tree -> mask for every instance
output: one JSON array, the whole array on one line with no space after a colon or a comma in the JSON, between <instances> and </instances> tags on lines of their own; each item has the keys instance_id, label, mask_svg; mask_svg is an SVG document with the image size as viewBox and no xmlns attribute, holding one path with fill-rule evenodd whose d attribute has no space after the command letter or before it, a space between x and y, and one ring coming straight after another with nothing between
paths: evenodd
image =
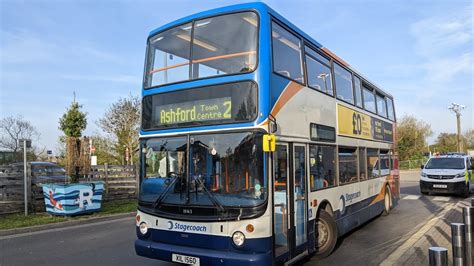
<instances>
[{"instance_id":1,"label":"tree","mask_svg":"<svg viewBox=\"0 0 474 266\"><path fill-rule=\"evenodd\" d=\"M120 98L117 102L112 104L106 112L103 118L99 119L98 126L106 133L110 136L114 144L114 153L118 154L123 164L127 162L132 164L136 161L138 156L134 156L135 150L138 146L138 137L140 125L140 101L139 97L130 95L128 98Z\"/></svg>"},{"instance_id":2,"label":"tree","mask_svg":"<svg viewBox=\"0 0 474 266\"><path fill-rule=\"evenodd\" d=\"M37 139L39 136L39 134L35 127L28 121L24 120L22 116L18 115L17 117L9 116L4 118L0 120L0 148L2 148L16 152L22 149L19 145L19 139Z\"/></svg>"},{"instance_id":3,"label":"tree","mask_svg":"<svg viewBox=\"0 0 474 266\"><path fill-rule=\"evenodd\" d=\"M423 121L417 119L413 116L406 115L400 119L397 125L397 142L400 161L401 160L418 159L423 157L423 153L427 151L427 138L433 134L432 130L430 125Z\"/></svg>"},{"instance_id":4,"label":"tree","mask_svg":"<svg viewBox=\"0 0 474 266\"><path fill-rule=\"evenodd\" d=\"M87 114L81 111L82 106L74 99L70 106L59 120L59 129L64 132L65 136L64 140L66 145L66 170L68 175L72 177L72 182L77 182L81 171L83 175L88 174L90 167L90 160L85 159L89 154L89 139L85 137L81 139L82 131L87 127Z\"/></svg>"},{"instance_id":5,"label":"tree","mask_svg":"<svg viewBox=\"0 0 474 266\"><path fill-rule=\"evenodd\" d=\"M464 139L464 141L465 145L463 146L467 149L469 149L473 150L474 148L474 129L467 129L463 135Z\"/></svg>"},{"instance_id":6,"label":"tree","mask_svg":"<svg viewBox=\"0 0 474 266\"><path fill-rule=\"evenodd\" d=\"M95 136L92 136L93 144L94 148L95 146L95 151L94 155L98 156L97 157L97 164L102 165L106 163L109 164L120 164L122 163L122 159L121 154L119 154L114 150L116 149L112 149L109 147L114 147L115 143L109 138L107 138L103 136L98 135L94 135Z\"/></svg>"},{"instance_id":7,"label":"tree","mask_svg":"<svg viewBox=\"0 0 474 266\"><path fill-rule=\"evenodd\" d=\"M78 138L82 136L82 131L86 128L87 124L87 120L86 115L88 114L81 111L82 106L74 100L73 101L70 106L60 119L59 122L59 129L64 132L65 136L70 137Z\"/></svg>"},{"instance_id":8,"label":"tree","mask_svg":"<svg viewBox=\"0 0 474 266\"><path fill-rule=\"evenodd\" d=\"M440 133L437 137L437 138L433 147L434 148L436 152L456 152L457 150L457 134L455 133ZM463 141L463 136L461 136L461 141Z\"/></svg>"}]
</instances>

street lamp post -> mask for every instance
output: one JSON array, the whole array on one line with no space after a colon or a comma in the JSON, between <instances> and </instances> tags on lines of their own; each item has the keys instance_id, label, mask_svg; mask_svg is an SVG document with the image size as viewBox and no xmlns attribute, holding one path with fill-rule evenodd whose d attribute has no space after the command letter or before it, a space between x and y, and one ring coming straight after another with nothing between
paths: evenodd
<instances>
[{"instance_id":1,"label":"street lamp post","mask_svg":"<svg viewBox=\"0 0 474 266\"><path fill-rule=\"evenodd\" d=\"M325 91L327 94L328 90L327 82L326 78L330 75L327 73L322 73L319 75L318 76L319 79L323 79L325 88Z\"/></svg>"},{"instance_id":2,"label":"street lamp post","mask_svg":"<svg viewBox=\"0 0 474 266\"><path fill-rule=\"evenodd\" d=\"M27 148L30 148L31 146L31 140L24 139L20 139L22 140L19 140L19 144L23 146L24 160L24 213L26 217L28 214L28 189L27 180L28 182L27 175Z\"/></svg>"},{"instance_id":3,"label":"street lamp post","mask_svg":"<svg viewBox=\"0 0 474 266\"><path fill-rule=\"evenodd\" d=\"M460 121L461 111L466 108L464 107L466 106L462 105L455 103L453 103L447 108L456 114L457 124L457 152L462 152L463 148L462 146L461 135L461 128Z\"/></svg>"}]
</instances>

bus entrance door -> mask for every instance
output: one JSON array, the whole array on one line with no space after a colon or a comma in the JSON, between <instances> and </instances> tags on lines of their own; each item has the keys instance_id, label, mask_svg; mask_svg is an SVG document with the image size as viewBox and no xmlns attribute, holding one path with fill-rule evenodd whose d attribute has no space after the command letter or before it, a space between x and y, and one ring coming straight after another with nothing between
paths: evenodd
<instances>
[{"instance_id":1,"label":"bus entrance door","mask_svg":"<svg viewBox=\"0 0 474 266\"><path fill-rule=\"evenodd\" d=\"M305 251L304 245L307 241L306 204L307 199L306 176L306 149L304 145L291 145L279 143L276 147L273 160L274 192L273 200L274 202L274 233L275 255L276 261L288 261Z\"/></svg>"}]
</instances>

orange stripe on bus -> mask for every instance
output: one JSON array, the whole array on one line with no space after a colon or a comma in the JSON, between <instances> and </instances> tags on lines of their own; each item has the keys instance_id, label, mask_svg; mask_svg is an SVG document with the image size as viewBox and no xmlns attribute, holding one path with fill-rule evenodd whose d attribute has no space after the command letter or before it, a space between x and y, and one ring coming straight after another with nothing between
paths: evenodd
<instances>
[{"instance_id":1,"label":"orange stripe on bus","mask_svg":"<svg viewBox=\"0 0 474 266\"><path fill-rule=\"evenodd\" d=\"M383 185L381 190L374 200L369 204L369 206L374 204L380 201L384 200L385 195L385 191L386 185L384 182L384 185Z\"/></svg>"},{"instance_id":2,"label":"orange stripe on bus","mask_svg":"<svg viewBox=\"0 0 474 266\"><path fill-rule=\"evenodd\" d=\"M331 51L328 49L324 47L322 48L321 49L321 50L337 61L341 64L349 68L350 68L350 65L345 61L336 55Z\"/></svg>"},{"instance_id":3,"label":"orange stripe on bus","mask_svg":"<svg viewBox=\"0 0 474 266\"><path fill-rule=\"evenodd\" d=\"M303 86L295 82L290 81L290 82L286 88L283 92L281 96L276 103L271 113L275 118L276 116L284 105L295 95L303 88Z\"/></svg>"}]
</instances>

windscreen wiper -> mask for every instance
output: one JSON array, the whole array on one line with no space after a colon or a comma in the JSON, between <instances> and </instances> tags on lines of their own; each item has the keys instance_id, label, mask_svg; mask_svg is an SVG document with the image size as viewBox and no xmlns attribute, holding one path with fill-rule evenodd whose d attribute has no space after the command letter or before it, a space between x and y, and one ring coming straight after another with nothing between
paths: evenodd
<instances>
[{"instance_id":1,"label":"windscreen wiper","mask_svg":"<svg viewBox=\"0 0 474 266\"><path fill-rule=\"evenodd\" d=\"M225 210L224 208L219 202L216 198L206 187L202 181L199 177L195 179L201 186L203 189L207 194L211 200L212 203L217 207L220 212L224 212ZM197 192L197 189L196 190Z\"/></svg>"},{"instance_id":2,"label":"windscreen wiper","mask_svg":"<svg viewBox=\"0 0 474 266\"><path fill-rule=\"evenodd\" d=\"M153 208L156 208L161 202L168 193L173 186L179 178L180 176L177 174L173 172L171 172L166 175L172 177L172 179L167 188L161 194L154 203L153 206Z\"/></svg>"}]
</instances>

